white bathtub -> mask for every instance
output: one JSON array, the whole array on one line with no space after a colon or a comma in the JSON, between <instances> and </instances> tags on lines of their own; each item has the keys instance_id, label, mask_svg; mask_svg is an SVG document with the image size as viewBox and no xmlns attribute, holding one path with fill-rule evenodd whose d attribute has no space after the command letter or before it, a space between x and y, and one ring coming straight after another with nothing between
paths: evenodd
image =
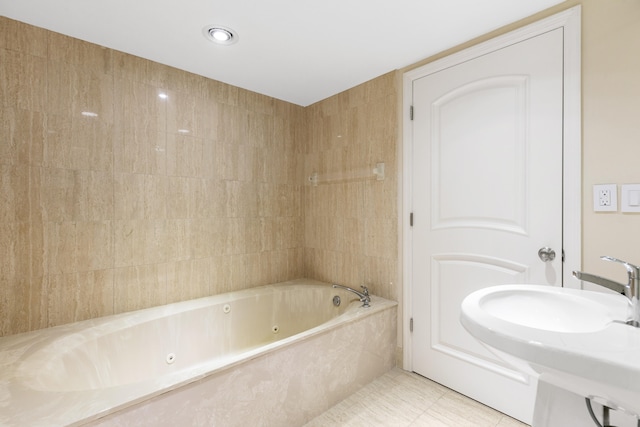
<instances>
[{"instance_id":1,"label":"white bathtub","mask_svg":"<svg viewBox=\"0 0 640 427\"><path fill-rule=\"evenodd\" d=\"M75 323L33 332L0 338L0 426L219 426L294 426L303 424L360 387L393 367L396 343L396 303L373 296L370 308L363 308L354 294L312 280L296 280L288 282ZM332 302L334 295L341 296L342 304L336 308Z\"/></svg>"}]
</instances>

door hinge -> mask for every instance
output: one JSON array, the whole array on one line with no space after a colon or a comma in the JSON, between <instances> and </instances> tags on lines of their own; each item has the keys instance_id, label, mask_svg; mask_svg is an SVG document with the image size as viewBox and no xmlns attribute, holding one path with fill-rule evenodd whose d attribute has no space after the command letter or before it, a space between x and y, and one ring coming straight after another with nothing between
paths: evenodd
<instances>
[{"instance_id":1,"label":"door hinge","mask_svg":"<svg viewBox=\"0 0 640 427\"><path fill-rule=\"evenodd\" d=\"M410 223L411 228L413 225L413 212L411 212L410 215L409 221Z\"/></svg>"},{"instance_id":2,"label":"door hinge","mask_svg":"<svg viewBox=\"0 0 640 427\"><path fill-rule=\"evenodd\" d=\"M413 332L413 318L410 318L409 327L410 332Z\"/></svg>"},{"instance_id":3,"label":"door hinge","mask_svg":"<svg viewBox=\"0 0 640 427\"><path fill-rule=\"evenodd\" d=\"M413 120L414 118L414 107L412 106L410 106L409 111L410 120Z\"/></svg>"},{"instance_id":4,"label":"door hinge","mask_svg":"<svg viewBox=\"0 0 640 427\"><path fill-rule=\"evenodd\" d=\"M562 249L561 262L565 262L565 253L564 249Z\"/></svg>"}]
</instances>

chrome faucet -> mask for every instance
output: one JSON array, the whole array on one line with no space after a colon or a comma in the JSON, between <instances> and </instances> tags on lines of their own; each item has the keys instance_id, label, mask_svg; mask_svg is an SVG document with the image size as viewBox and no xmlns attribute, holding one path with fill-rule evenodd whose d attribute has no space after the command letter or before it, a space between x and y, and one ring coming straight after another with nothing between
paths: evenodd
<instances>
[{"instance_id":1,"label":"chrome faucet","mask_svg":"<svg viewBox=\"0 0 640 427\"><path fill-rule=\"evenodd\" d=\"M616 258L608 256L601 256L602 260L620 263L626 268L628 275L628 280L627 284L620 283L598 276L578 271L573 271L572 275L578 279L599 285L615 291L624 295L629 299L631 311L631 315L627 323L636 327L640 327L640 267L634 265Z\"/></svg>"},{"instance_id":2,"label":"chrome faucet","mask_svg":"<svg viewBox=\"0 0 640 427\"><path fill-rule=\"evenodd\" d=\"M351 292L355 294L359 297L360 302L364 304L361 306L366 308L370 307L370 297L368 289L366 286L361 286L364 292L360 292L356 290L349 287L337 284L333 284L332 287L334 288L338 288L346 290Z\"/></svg>"}]
</instances>

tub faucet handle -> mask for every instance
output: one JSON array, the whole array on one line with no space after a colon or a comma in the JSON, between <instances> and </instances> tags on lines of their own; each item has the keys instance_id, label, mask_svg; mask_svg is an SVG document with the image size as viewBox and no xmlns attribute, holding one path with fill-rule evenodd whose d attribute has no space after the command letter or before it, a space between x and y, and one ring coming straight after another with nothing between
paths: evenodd
<instances>
[{"instance_id":1,"label":"tub faucet handle","mask_svg":"<svg viewBox=\"0 0 640 427\"><path fill-rule=\"evenodd\" d=\"M363 303L362 307L366 307L364 308L370 307L370 301L371 301L368 289L367 287L362 285L363 292L360 292L356 290L349 287L337 284L333 284L332 287L335 288L340 288L346 290L355 294L359 297L359 300Z\"/></svg>"}]
</instances>

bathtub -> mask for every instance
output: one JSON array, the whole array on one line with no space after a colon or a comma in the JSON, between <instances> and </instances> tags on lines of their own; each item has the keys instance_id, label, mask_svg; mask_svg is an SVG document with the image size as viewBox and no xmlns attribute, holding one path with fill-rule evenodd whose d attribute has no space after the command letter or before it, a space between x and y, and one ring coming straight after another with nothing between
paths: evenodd
<instances>
[{"instance_id":1,"label":"bathtub","mask_svg":"<svg viewBox=\"0 0 640 427\"><path fill-rule=\"evenodd\" d=\"M111 316L0 338L0 426L249 426L294 426L303 424L394 366L396 341L396 303L372 295L370 308L363 308L355 295L320 282L302 279ZM336 307L332 301L337 294L342 303Z\"/></svg>"}]
</instances>

